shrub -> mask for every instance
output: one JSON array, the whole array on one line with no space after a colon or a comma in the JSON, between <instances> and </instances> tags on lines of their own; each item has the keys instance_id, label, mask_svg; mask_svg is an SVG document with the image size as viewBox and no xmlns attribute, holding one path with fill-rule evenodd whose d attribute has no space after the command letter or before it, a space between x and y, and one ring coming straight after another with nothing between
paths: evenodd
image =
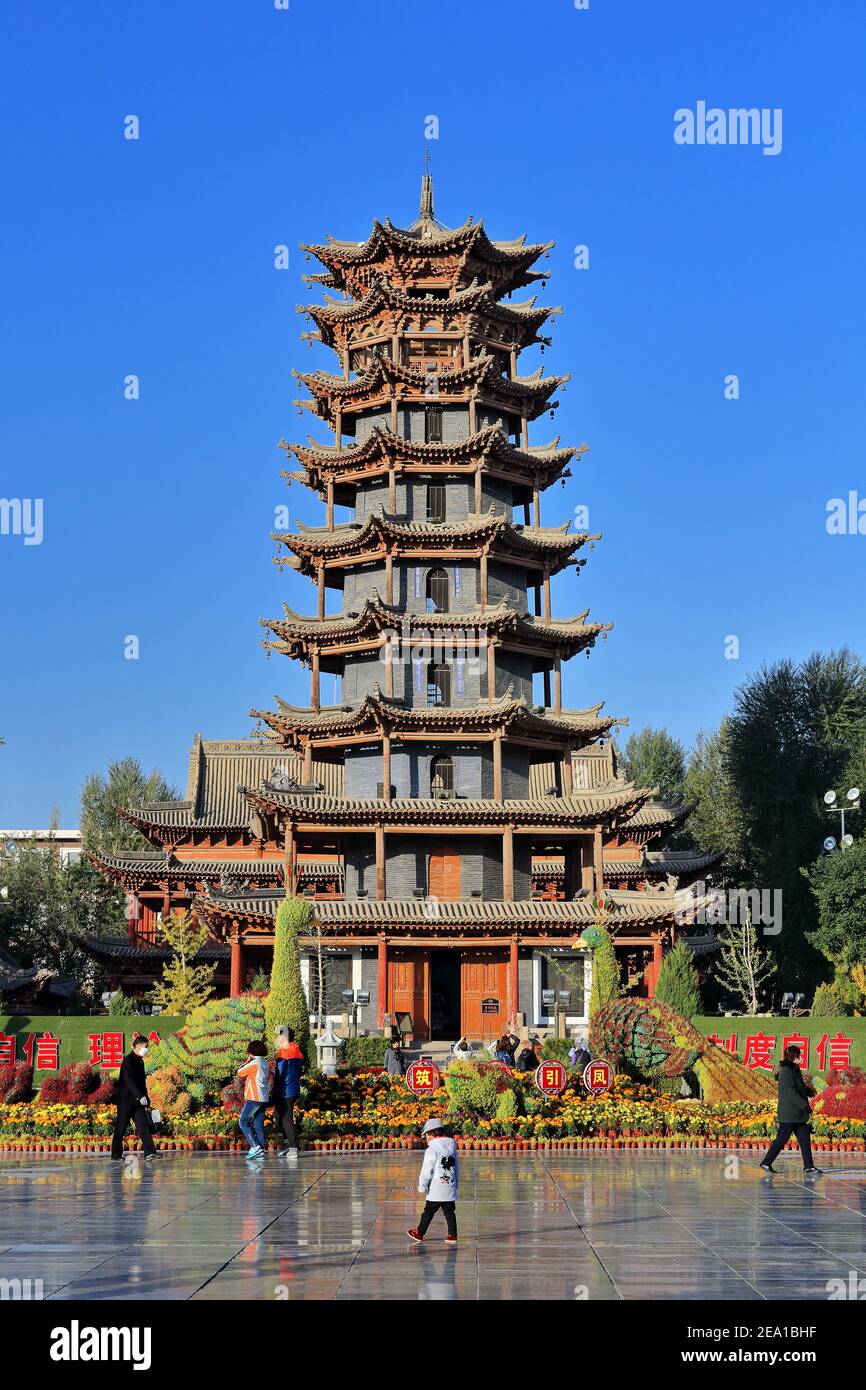
<instances>
[{"instance_id":1,"label":"shrub","mask_svg":"<svg viewBox=\"0 0 866 1390\"><path fill-rule=\"evenodd\" d=\"M305 899L286 897L279 906L276 917L274 954L271 975L271 987L265 1004L266 1024L269 1046L273 1047L278 1027L286 1024L293 1029L298 1046L304 1051L309 1037L309 1008L302 984L300 962L299 933L309 923L312 906Z\"/></svg>"},{"instance_id":2,"label":"shrub","mask_svg":"<svg viewBox=\"0 0 866 1390\"><path fill-rule=\"evenodd\" d=\"M254 994L245 994L234 998L209 1001L192 1012L187 1023L176 1035L167 1037L149 1050L146 1063L148 1076L165 1067L175 1066L179 1069L185 1088L196 1101L202 1101L211 1096L216 1097L224 1085L232 1079L247 1057L247 1045L251 1040L264 1041L265 1009L261 998Z\"/></svg>"},{"instance_id":3,"label":"shrub","mask_svg":"<svg viewBox=\"0 0 866 1390\"><path fill-rule=\"evenodd\" d=\"M182 1073L175 1064L153 1072L148 1078L148 1094L153 1106L166 1116L182 1116L190 1113L194 1107L194 1101L190 1092L184 1087Z\"/></svg>"},{"instance_id":4,"label":"shrub","mask_svg":"<svg viewBox=\"0 0 866 1390\"><path fill-rule=\"evenodd\" d=\"M669 1006L676 1012L689 1020L703 1011L698 975L695 965L693 952L684 942L680 941L664 956L659 974L654 997Z\"/></svg>"},{"instance_id":5,"label":"shrub","mask_svg":"<svg viewBox=\"0 0 866 1390\"><path fill-rule=\"evenodd\" d=\"M131 996L125 995L121 989L112 994L107 1007L107 1015L112 1016L132 1016L137 1014L141 1006L141 1001Z\"/></svg>"},{"instance_id":6,"label":"shrub","mask_svg":"<svg viewBox=\"0 0 866 1390\"><path fill-rule=\"evenodd\" d=\"M573 1044L573 1040L549 1036L545 1039L541 1049L541 1057L545 1060L554 1060L562 1062L567 1068L570 1064L568 1054Z\"/></svg>"},{"instance_id":7,"label":"shrub","mask_svg":"<svg viewBox=\"0 0 866 1390\"><path fill-rule=\"evenodd\" d=\"M39 1101L45 1103L78 1104L108 1104L113 1102L116 1096L117 1084L116 1079L105 1076L86 1063L72 1063L63 1067L57 1075L44 1081L39 1089Z\"/></svg>"},{"instance_id":8,"label":"shrub","mask_svg":"<svg viewBox=\"0 0 866 1390\"><path fill-rule=\"evenodd\" d=\"M26 1061L19 1061L10 1066L0 1069L0 1103L9 1104L30 1099L33 1087L33 1068Z\"/></svg>"},{"instance_id":9,"label":"shrub","mask_svg":"<svg viewBox=\"0 0 866 1390\"><path fill-rule=\"evenodd\" d=\"M390 1042L386 1037L370 1036L366 1037L347 1038L340 1056L340 1061L355 1067L362 1067L368 1065L375 1065L384 1066L384 1054Z\"/></svg>"},{"instance_id":10,"label":"shrub","mask_svg":"<svg viewBox=\"0 0 866 1390\"><path fill-rule=\"evenodd\" d=\"M449 1110L468 1113L480 1118L494 1118L498 1113L500 1103L511 1104L500 1099L509 1092L514 1096L517 1108L513 1113L521 1113L522 1107L521 1093L513 1075L491 1062L455 1061L448 1068L444 1077L444 1085L449 1097Z\"/></svg>"},{"instance_id":11,"label":"shrub","mask_svg":"<svg viewBox=\"0 0 866 1390\"><path fill-rule=\"evenodd\" d=\"M850 1008L837 988L831 984L821 984L816 989L811 1010L811 1016L818 1018L827 1018L843 1016L849 1014Z\"/></svg>"}]
</instances>

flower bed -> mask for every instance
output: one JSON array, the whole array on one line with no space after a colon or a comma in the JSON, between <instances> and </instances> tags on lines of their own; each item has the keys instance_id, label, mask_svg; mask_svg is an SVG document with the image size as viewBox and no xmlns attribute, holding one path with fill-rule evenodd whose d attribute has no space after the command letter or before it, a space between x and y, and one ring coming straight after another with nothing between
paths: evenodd
<instances>
[{"instance_id":1,"label":"flower bed","mask_svg":"<svg viewBox=\"0 0 866 1390\"><path fill-rule=\"evenodd\" d=\"M775 1107L752 1103L706 1103L676 1099L619 1075L611 1093L595 1099L584 1094L575 1077L559 1098L542 1097L529 1078L513 1075L522 1113L501 1119L451 1111L444 1086L429 1098L412 1097L402 1080L377 1071L310 1077L299 1104L302 1148L409 1148L420 1144L419 1133L424 1121L434 1115L448 1121L461 1148L488 1149L703 1148L764 1148L776 1130ZM113 1106L35 1103L0 1104L0 1151L101 1151L107 1149L114 1122ZM245 1149L234 1115L221 1106L167 1119L156 1142L163 1149ZM816 1114L813 1129L815 1149L866 1149L866 1120ZM126 1146L139 1147L138 1138L129 1134ZM271 1143L277 1143L276 1130L270 1128Z\"/></svg>"}]
</instances>

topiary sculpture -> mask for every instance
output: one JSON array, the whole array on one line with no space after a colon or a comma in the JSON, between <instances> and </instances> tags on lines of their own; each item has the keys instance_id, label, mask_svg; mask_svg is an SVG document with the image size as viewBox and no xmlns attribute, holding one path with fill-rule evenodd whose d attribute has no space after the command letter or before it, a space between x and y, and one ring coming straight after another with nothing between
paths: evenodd
<instances>
[{"instance_id":1,"label":"topiary sculpture","mask_svg":"<svg viewBox=\"0 0 866 1390\"><path fill-rule=\"evenodd\" d=\"M149 1075L168 1067L177 1067L185 1090L198 1102L218 1096L222 1087L231 1080L247 1056L247 1044L252 1040L263 1041L265 1034L265 1012L263 1000L257 994L245 994L233 998L210 1001L193 1011L184 1027L149 1050L146 1065Z\"/></svg>"},{"instance_id":2,"label":"topiary sculpture","mask_svg":"<svg viewBox=\"0 0 866 1390\"><path fill-rule=\"evenodd\" d=\"M774 1078L766 1072L746 1069L734 1055L703 1037L691 1023L658 1000L621 999L600 1009L593 1017L590 1042L593 1055L607 1059L614 1067L664 1090L678 1089L677 1082L685 1075L692 1072L699 1082L703 1099L710 1103L733 1101L769 1102L776 1096Z\"/></svg>"}]
</instances>

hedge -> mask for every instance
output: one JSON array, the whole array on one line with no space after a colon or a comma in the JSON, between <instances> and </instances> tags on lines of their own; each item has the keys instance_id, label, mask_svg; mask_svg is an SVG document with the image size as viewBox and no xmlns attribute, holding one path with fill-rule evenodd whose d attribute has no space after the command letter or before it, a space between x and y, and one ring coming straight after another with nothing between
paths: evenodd
<instances>
[{"instance_id":1,"label":"hedge","mask_svg":"<svg viewBox=\"0 0 866 1390\"><path fill-rule=\"evenodd\" d=\"M136 1032L148 1036L155 1030L163 1037L177 1032L184 1024L184 1017L157 1015L107 1016L56 1015L38 1016L17 1015L8 1017L0 1017L0 1033L15 1036L15 1060L24 1060L23 1048L31 1032L38 1038L47 1033L60 1039L59 1068L54 1070L42 1070L34 1074L37 1087L43 1078L53 1077L68 1063L89 1061L88 1033L124 1033L124 1050L128 1052L132 1037Z\"/></svg>"},{"instance_id":2,"label":"hedge","mask_svg":"<svg viewBox=\"0 0 866 1390\"><path fill-rule=\"evenodd\" d=\"M838 1033L853 1040L850 1055L850 1065L866 1068L866 1017L837 1016L830 1018L803 1018L748 1016L732 1017L696 1016L691 1023L705 1036L714 1035L725 1040L737 1034L737 1053L742 1061L745 1037L761 1033L779 1039L771 1055L774 1067L781 1058L781 1041L786 1036L798 1034L810 1040L809 1057L803 1064L805 1070L818 1074L827 1070L819 1068L815 1046L825 1034L834 1039Z\"/></svg>"}]
</instances>

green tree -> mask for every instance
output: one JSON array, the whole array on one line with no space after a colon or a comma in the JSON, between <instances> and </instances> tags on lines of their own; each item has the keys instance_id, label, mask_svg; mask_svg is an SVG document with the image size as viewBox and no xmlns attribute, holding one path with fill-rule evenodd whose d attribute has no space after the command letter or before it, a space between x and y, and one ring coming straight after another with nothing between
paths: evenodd
<instances>
[{"instance_id":1,"label":"green tree","mask_svg":"<svg viewBox=\"0 0 866 1390\"><path fill-rule=\"evenodd\" d=\"M61 976L75 978L81 991L91 996L100 989L102 973L92 958L81 948L79 937L93 934L114 935L125 932L125 900L86 862L63 864L57 851L24 842L12 854L4 854L0 863L0 879L9 896L0 900L0 942L25 966L48 970Z\"/></svg>"},{"instance_id":2,"label":"green tree","mask_svg":"<svg viewBox=\"0 0 866 1390\"><path fill-rule=\"evenodd\" d=\"M728 722L723 720L718 730L713 732L698 731L687 760L684 785L685 800L695 806L685 829L691 843L696 848L725 852L725 859L721 871L726 880L738 880L742 874L746 855L742 826L742 810L728 764L730 740Z\"/></svg>"},{"instance_id":3,"label":"green tree","mask_svg":"<svg viewBox=\"0 0 866 1390\"><path fill-rule=\"evenodd\" d=\"M803 871L817 903L818 928L809 933L809 941L835 966L846 972L866 961L866 839L860 839L847 849L841 848L817 859L810 869Z\"/></svg>"},{"instance_id":4,"label":"green tree","mask_svg":"<svg viewBox=\"0 0 866 1390\"><path fill-rule=\"evenodd\" d=\"M678 941L674 947L664 956L656 985L655 998L668 1005L677 1013L689 1020L703 1012L698 973L695 965L693 951L682 941Z\"/></svg>"},{"instance_id":5,"label":"green tree","mask_svg":"<svg viewBox=\"0 0 866 1390\"><path fill-rule=\"evenodd\" d=\"M304 1052L309 1040L309 1010L301 979L299 936L311 919L311 905L307 900L295 897L286 897L279 906L276 917L274 954L270 980L270 991L265 1002L265 1013L268 1043L273 1047L277 1029L286 1024L294 1030L296 1042Z\"/></svg>"},{"instance_id":6,"label":"green tree","mask_svg":"<svg viewBox=\"0 0 866 1390\"><path fill-rule=\"evenodd\" d=\"M130 849L148 849L148 843L140 833L121 816L118 809L150 802L176 799L177 793L156 769L146 775L134 757L109 762L107 778L96 772L87 777L82 788L80 826L84 849L98 855L114 855Z\"/></svg>"},{"instance_id":7,"label":"green tree","mask_svg":"<svg viewBox=\"0 0 866 1390\"><path fill-rule=\"evenodd\" d=\"M665 728L657 729L647 726L639 732L630 735L620 756L621 769L628 780L642 787L657 787L660 799L667 802L679 803L684 799L685 755L682 745L670 735Z\"/></svg>"},{"instance_id":8,"label":"green tree","mask_svg":"<svg viewBox=\"0 0 866 1390\"><path fill-rule=\"evenodd\" d=\"M160 923L160 935L172 951L172 960L163 966L162 980L154 986L151 996L154 1003L162 1006L168 1014L185 1016L208 1001L213 993L213 980L216 964L194 966L193 961L209 936L208 925L196 921L190 911L173 912Z\"/></svg>"},{"instance_id":9,"label":"green tree","mask_svg":"<svg viewBox=\"0 0 866 1390\"><path fill-rule=\"evenodd\" d=\"M800 868L812 864L829 827L822 800L824 791L840 787L866 739L866 666L847 649L825 654L815 653L799 665L787 660L762 669L738 688L729 725L727 766L741 806L743 843L747 847L743 872L746 885L781 890L784 907L783 931L771 944L784 963L784 988L809 991L824 969L820 955L806 935L816 926L816 907Z\"/></svg>"}]
</instances>

